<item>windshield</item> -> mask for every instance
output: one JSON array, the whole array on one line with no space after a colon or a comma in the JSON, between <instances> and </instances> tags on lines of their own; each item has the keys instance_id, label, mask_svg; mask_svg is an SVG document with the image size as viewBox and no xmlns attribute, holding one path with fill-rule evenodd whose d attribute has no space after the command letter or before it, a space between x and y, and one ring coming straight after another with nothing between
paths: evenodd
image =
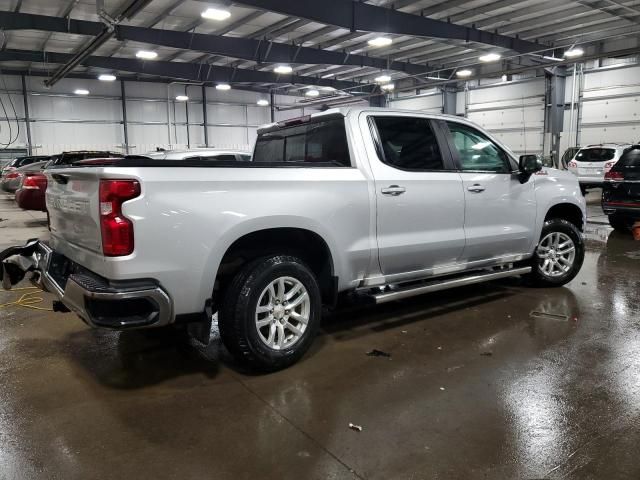
<instances>
[{"instance_id":1,"label":"windshield","mask_svg":"<svg viewBox=\"0 0 640 480\"><path fill-rule=\"evenodd\" d=\"M579 151L574 160L580 162L601 162L611 160L615 157L615 149L603 148L586 148Z\"/></svg>"}]
</instances>

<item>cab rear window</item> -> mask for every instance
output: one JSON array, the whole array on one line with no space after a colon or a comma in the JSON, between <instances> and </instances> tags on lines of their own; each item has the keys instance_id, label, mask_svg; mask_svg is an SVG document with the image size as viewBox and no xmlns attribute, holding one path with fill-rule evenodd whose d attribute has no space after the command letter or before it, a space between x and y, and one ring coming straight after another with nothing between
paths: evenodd
<instances>
[{"instance_id":1,"label":"cab rear window","mask_svg":"<svg viewBox=\"0 0 640 480\"><path fill-rule=\"evenodd\" d=\"M350 167L351 164L344 122L344 118L336 118L300 125L286 127L260 134L257 139L252 164L282 164L286 166L323 167Z\"/></svg>"},{"instance_id":2,"label":"cab rear window","mask_svg":"<svg viewBox=\"0 0 640 480\"><path fill-rule=\"evenodd\" d=\"M611 160L615 157L616 149L600 148L586 148L579 151L574 160L580 162L601 162Z\"/></svg>"}]
</instances>

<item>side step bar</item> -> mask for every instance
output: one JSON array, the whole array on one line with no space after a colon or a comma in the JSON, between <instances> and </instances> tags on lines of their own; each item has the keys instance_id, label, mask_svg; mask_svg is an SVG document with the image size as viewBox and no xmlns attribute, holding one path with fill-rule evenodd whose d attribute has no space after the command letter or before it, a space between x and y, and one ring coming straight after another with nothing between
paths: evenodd
<instances>
[{"instance_id":1,"label":"side step bar","mask_svg":"<svg viewBox=\"0 0 640 480\"><path fill-rule=\"evenodd\" d=\"M482 273L477 273L457 278L439 281L433 281L429 283L403 289L387 292L380 293L373 296L377 305L403 299L427 293L495 280L497 279L527 274L531 272L531 267L521 267L512 269Z\"/></svg>"}]
</instances>

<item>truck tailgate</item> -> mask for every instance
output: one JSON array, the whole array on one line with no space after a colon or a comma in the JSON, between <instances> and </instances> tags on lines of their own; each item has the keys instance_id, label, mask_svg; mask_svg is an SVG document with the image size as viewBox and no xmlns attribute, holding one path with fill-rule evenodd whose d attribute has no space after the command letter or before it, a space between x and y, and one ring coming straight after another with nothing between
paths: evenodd
<instances>
[{"instance_id":1,"label":"truck tailgate","mask_svg":"<svg viewBox=\"0 0 640 480\"><path fill-rule=\"evenodd\" d=\"M91 168L68 169L47 171L48 187L46 193L46 203L49 214L51 234L58 240L98 253L102 251L101 233L99 219L99 180L97 169Z\"/></svg>"}]
</instances>

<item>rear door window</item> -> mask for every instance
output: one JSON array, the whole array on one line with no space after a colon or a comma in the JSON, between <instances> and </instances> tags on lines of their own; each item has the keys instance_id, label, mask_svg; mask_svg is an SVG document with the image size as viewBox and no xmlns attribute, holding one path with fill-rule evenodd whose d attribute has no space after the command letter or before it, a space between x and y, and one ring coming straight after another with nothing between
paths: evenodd
<instances>
[{"instance_id":1,"label":"rear door window","mask_svg":"<svg viewBox=\"0 0 640 480\"><path fill-rule=\"evenodd\" d=\"M277 164L326 167L350 167L351 164L344 122L344 118L339 118L322 120L302 125L281 128L273 131L260 134L257 140L252 163L256 165L265 164Z\"/></svg>"},{"instance_id":2,"label":"rear door window","mask_svg":"<svg viewBox=\"0 0 640 480\"><path fill-rule=\"evenodd\" d=\"M581 149L575 157L574 160L580 162L602 162L612 160L615 156L616 150L608 148L584 148L586 149Z\"/></svg>"}]
</instances>

